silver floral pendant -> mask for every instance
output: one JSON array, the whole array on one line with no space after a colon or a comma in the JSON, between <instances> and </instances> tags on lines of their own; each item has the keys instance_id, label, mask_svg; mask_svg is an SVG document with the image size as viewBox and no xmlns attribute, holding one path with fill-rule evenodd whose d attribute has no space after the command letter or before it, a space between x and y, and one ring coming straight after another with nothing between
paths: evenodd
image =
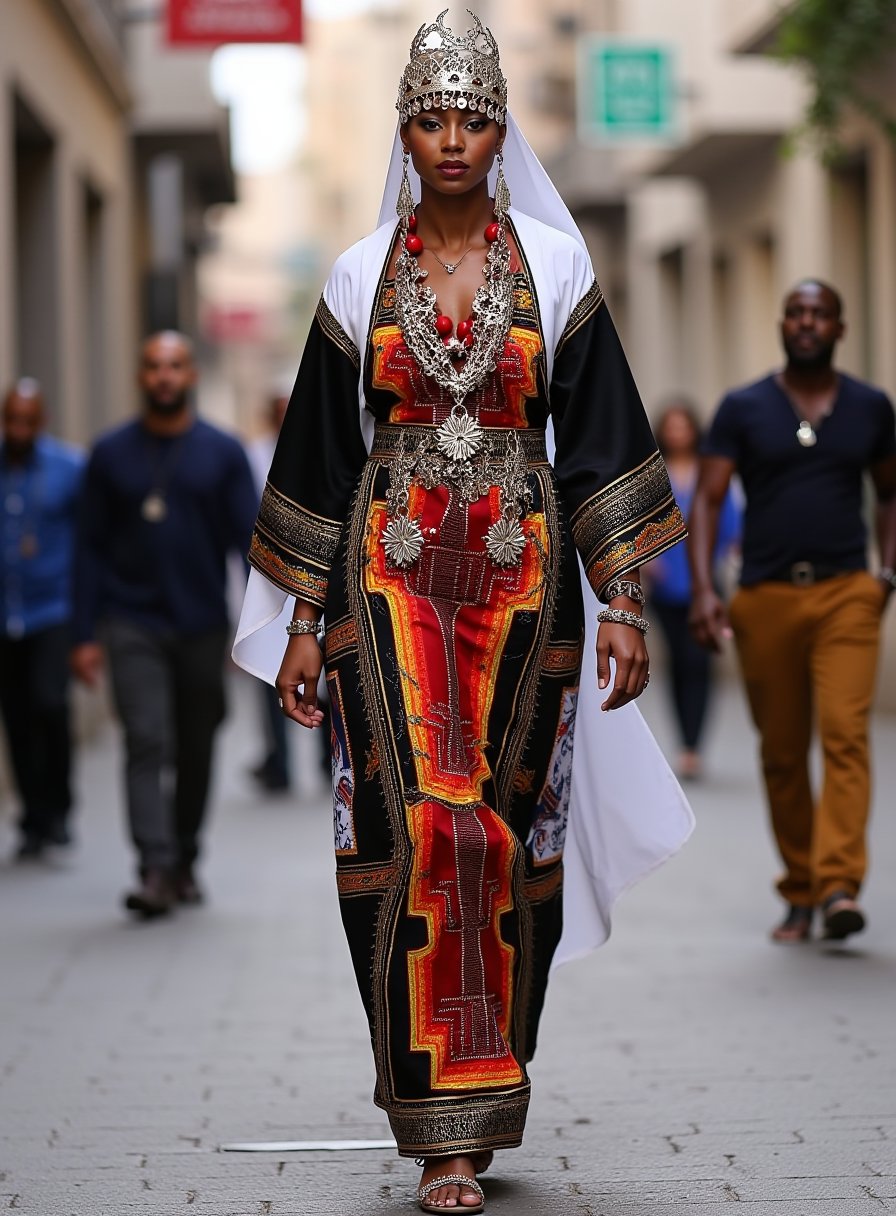
<instances>
[{"instance_id":1,"label":"silver floral pendant","mask_svg":"<svg viewBox=\"0 0 896 1216\"><path fill-rule=\"evenodd\" d=\"M506 567L518 565L526 542L525 534L518 520L503 518L491 525L486 534L485 543L489 556L496 566Z\"/></svg>"},{"instance_id":2,"label":"silver floral pendant","mask_svg":"<svg viewBox=\"0 0 896 1216\"><path fill-rule=\"evenodd\" d=\"M390 520L382 533L381 542L385 548L387 557L392 564L403 569L409 568L418 560L424 544L423 534L417 521L406 516L400 516Z\"/></svg>"},{"instance_id":3,"label":"silver floral pendant","mask_svg":"<svg viewBox=\"0 0 896 1216\"><path fill-rule=\"evenodd\" d=\"M798 441L803 447L813 447L817 442L817 436L812 426L809 421L801 421L796 433Z\"/></svg>"},{"instance_id":4,"label":"silver floral pendant","mask_svg":"<svg viewBox=\"0 0 896 1216\"><path fill-rule=\"evenodd\" d=\"M464 411L451 414L439 427L437 433L437 442L439 450L452 461L458 462L467 460L479 450L483 439L483 433L476 419Z\"/></svg>"}]
</instances>

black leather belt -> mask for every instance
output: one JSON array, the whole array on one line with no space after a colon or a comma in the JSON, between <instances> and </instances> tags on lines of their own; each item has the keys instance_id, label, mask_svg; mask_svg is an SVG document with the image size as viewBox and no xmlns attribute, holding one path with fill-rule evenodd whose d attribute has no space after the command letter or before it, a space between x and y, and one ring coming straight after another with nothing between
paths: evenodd
<instances>
[{"instance_id":1,"label":"black leather belt","mask_svg":"<svg viewBox=\"0 0 896 1216\"><path fill-rule=\"evenodd\" d=\"M854 570L806 561L801 561L765 576L765 580L791 583L796 586L810 586L818 582L842 575L857 572Z\"/></svg>"}]
</instances>

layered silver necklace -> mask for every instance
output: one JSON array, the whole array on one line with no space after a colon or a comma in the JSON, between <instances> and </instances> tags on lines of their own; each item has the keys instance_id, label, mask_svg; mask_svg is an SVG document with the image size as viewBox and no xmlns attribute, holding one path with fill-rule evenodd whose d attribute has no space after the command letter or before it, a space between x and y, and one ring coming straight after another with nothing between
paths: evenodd
<instances>
[{"instance_id":1,"label":"layered silver necklace","mask_svg":"<svg viewBox=\"0 0 896 1216\"><path fill-rule=\"evenodd\" d=\"M499 237L489 248L483 271L485 283L477 289L472 304L473 344L463 353L447 346L433 324L438 309L436 295L426 283L429 274L404 247L395 266L396 317L406 344L422 371L452 396L455 403L451 417L439 428L447 445L456 437L459 446L446 454L455 454L460 458L476 450L478 443L468 450L473 427L478 430L478 424L467 412L464 401L494 370L511 325L514 304L513 281L510 271L511 255L504 228L501 224Z\"/></svg>"},{"instance_id":2,"label":"layered silver necklace","mask_svg":"<svg viewBox=\"0 0 896 1216\"><path fill-rule=\"evenodd\" d=\"M441 483L455 486L468 503L483 495L494 482L486 475L485 462L476 459L486 437L477 419L469 413L464 402L495 369L511 326L514 306L514 284L510 269L511 255L503 222L497 238L490 246L483 270L485 283L476 290L472 305L472 342L468 346L453 338L446 343L435 327L438 299L426 282L428 273L404 246L398 258L395 275L395 312L405 343L423 373L433 379L454 401L448 417L434 432L435 451L419 446L399 459L392 471L388 498L389 518L381 540L392 563L405 569L415 564L425 543L418 521L408 514L409 485L415 480L428 487ZM508 450L500 477L501 516L486 533L486 548L494 563L504 566L519 565L526 538L519 522L531 503L526 467L517 450Z\"/></svg>"}]
</instances>

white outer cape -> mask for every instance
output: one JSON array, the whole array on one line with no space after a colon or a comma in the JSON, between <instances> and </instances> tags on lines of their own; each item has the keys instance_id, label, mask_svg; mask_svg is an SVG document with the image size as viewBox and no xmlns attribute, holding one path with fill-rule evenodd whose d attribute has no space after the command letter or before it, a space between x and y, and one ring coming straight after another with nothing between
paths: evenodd
<instances>
[{"instance_id":1,"label":"white outer cape","mask_svg":"<svg viewBox=\"0 0 896 1216\"><path fill-rule=\"evenodd\" d=\"M597 604L582 571L586 627L585 651L577 716L568 829L564 857L563 931L553 966L581 957L605 942L610 932L612 907L620 894L680 850L695 824L689 804L638 709L633 704L607 714L598 707L607 694L597 688L595 659ZM533 278L538 300L550 378L554 351L572 310L595 279L590 260L580 240L515 210L511 216ZM386 223L339 258L323 291L325 302L360 351L365 350L377 286L394 239L395 223ZM251 673L273 684L285 648L285 625L292 615L292 599L252 569L233 649L234 661ZM361 426L369 450L373 418L364 408L363 388L359 380Z\"/></svg>"}]
</instances>

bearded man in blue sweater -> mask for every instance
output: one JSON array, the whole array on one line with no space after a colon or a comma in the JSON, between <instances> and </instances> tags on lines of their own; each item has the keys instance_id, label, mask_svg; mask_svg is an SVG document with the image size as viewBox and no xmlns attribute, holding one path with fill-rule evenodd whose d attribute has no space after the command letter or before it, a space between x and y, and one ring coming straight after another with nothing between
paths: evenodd
<instances>
[{"instance_id":1,"label":"bearded man in blue sweater","mask_svg":"<svg viewBox=\"0 0 896 1216\"><path fill-rule=\"evenodd\" d=\"M252 477L243 448L236 439L196 417L190 403L196 374L191 342L179 332L162 332L149 337L142 346L139 377L144 403L140 417L100 437L91 454L86 473L76 548L72 664L75 675L90 686L96 683L107 660L116 708L124 731L126 800L131 835L138 855L139 884L124 898L127 909L146 918L168 913L176 903L197 903L203 898L194 871L209 789L214 738L225 712L224 667L227 638L226 565L228 552L247 553L257 505Z\"/></svg>"}]
</instances>

